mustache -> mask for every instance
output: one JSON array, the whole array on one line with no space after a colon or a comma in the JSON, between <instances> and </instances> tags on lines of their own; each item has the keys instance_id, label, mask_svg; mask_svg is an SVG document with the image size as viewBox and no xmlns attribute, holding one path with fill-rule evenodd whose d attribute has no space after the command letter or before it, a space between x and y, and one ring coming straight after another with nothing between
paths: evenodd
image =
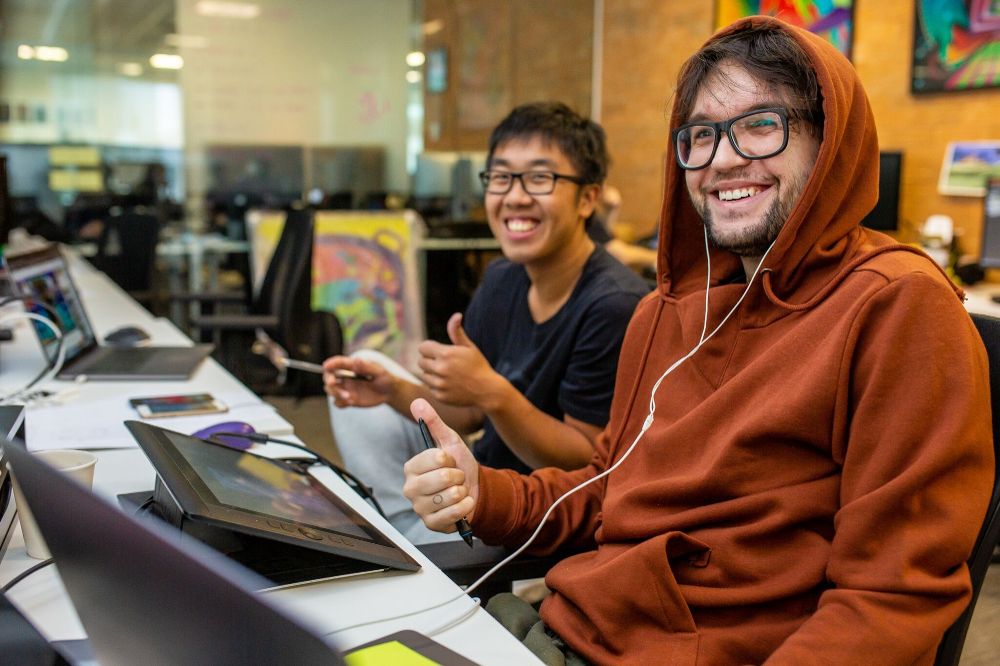
<instances>
[{"instance_id":1,"label":"mustache","mask_svg":"<svg viewBox=\"0 0 1000 666\"><path fill-rule=\"evenodd\" d=\"M719 183L734 180L746 180L768 185L774 185L777 181L772 177L763 177L753 174L751 169L745 167L742 167L715 174L710 182L701 187L702 192L709 192L718 189Z\"/></svg>"}]
</instances>

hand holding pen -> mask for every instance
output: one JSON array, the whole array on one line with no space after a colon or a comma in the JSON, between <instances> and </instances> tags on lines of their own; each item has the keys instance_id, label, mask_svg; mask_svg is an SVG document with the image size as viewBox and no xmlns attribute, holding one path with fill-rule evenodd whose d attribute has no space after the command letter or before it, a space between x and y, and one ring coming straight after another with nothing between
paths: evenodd
<instances>
[{"instance_id":1,"label":"hand holding pen","mask_svg":"<svg viewBox=\"0 0 1000 666\"><path fill-rule=\"evenodd\" d=\"M455 524L459 534L470 548L473 546L473 538L471 526L465 518L460 518ZM418 425L422 436L425 449L438 448L436 442L433 438L425 421L422 418L418 418Z\"/></svg>"}]
</instances>

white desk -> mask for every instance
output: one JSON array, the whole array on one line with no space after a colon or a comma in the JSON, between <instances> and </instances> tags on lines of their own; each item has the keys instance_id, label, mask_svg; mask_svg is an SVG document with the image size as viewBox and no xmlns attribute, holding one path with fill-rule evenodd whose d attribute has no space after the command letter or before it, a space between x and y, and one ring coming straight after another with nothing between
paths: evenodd
<instances>
[{"instance_id":1,"label":"white desk","mask_svg":"<svg viewBox=\"0 0 1000 666\"><path fill-rule=\"evenodd\" d=\"M967 295L967 299L965 304L967 311L989 315L1000 318L1000 304L992 300L993 295L1000 296L1000 283L988 283L982 282L965 289Z\"/></svg>"},{"instance_id":2,"label":"white desk","mask_svg":"<svg viewBox=\"0 0 1000 666\"><path fill-rule=\"evenodd\" d=\"M204 268L208 268L208 288L215 288L219 259L229 254L246 254L251 247L247 240L233 240L217 234L196 234L185 232L176 237L163 239L157 244L157 256L173 262L185 261L188 272L188 288L192 291L201 291L205 285L204 278Z\"/></svg>"},{"instance_id":3,"label":"white desk","mask_svg":"<svg viewBox=\"0 0 1000 666\"><path fill-rule=\"evenodd\" d=\"M198 293L206 290L206 274L207 273L207 290L218 290L218 271L221 258L231 254L247 254L250 249L250 243L245 240L232 240L217 234L196 234L186 231L172 238L164 238L157 244L157 256L168 263L168 285L171 293L179 293L185 290L192 293ZM184 305L180 302L172 302L170 316L174 322L186 321L184 314ZM187 316L196 314L199 306L194 302L188 305ZM183 284L182 277L186 269L187 275L187 285Z\"/></svg>"},{"instance_id":4,"label":"white desk","mask_svg":"<svg viewBox=\"0 0 1000 666\"><path fill-rule=\"evenodd\" d=\"M449 579L398 533L353 491L326 469L315 475L402 547L421 564L422 570L416 573L373 574L265 593L325 631L423 608L460 595L460 600L422 615L350 630L333 638L342 649L406 628L426 633L460 615L472 604ZM21 581L7 595L50 640L83 638L85 634L54 568L50 566ZM434 636L437 641L482 664L537 664L536 658L480 608L468 619ZM137 324L151 327L157 322L105 277L82 262L74 262L73 272L99 334L121 324ZM140 449L99 450L95 478L95 492L110 499L121 493L148 490L153 487L154 471ZM140 391L151 395L189 391L234 391L243 387L210 358L189 382L108 382L88 384L78 399L92 399L97 396ZM4 371L0 378L0 391L12 391L42 368L42 355L25 325L15 329L16 341L3 347ZM0 585L37 562L26 555L18 529L0 567ZM180 333L153 327L155 342L175 342Z\"/></svg>"}]
</instances>

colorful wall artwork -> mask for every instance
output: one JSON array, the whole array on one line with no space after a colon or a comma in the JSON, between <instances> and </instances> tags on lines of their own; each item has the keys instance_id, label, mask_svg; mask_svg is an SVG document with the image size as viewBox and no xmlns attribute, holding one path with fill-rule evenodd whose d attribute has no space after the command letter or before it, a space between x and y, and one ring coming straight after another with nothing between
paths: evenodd
<instances>
[{"instance_id":1,"label":"colorful wall artwork","mask_svg":"<svg viewBox=\"0 0 1000 666\"><path fill-rule=\"evenodd\" d=\"M853 10L854 0L716 0L715 29L723 27L742 17L753 15L763 15L774 16L794 25L801 27L820 35L837 47L846 57L850 57L853 32Z\"/></svg>"},{"instance_id":2,"label":"colorful wall artwork","mask_svg":"<svg viewBox=\"0 0 1000 666\"><path fill-rule=\"evenodd\" d=\"M417 265L417 247L424 232L422 220L413 212L331 212L317 212L313 262L313 309L335 313L339 320L344 334L346 354L362 349L376 349L399 361L405 366L412 367L416 360L416 346L424 337L424 315Z\"/></svg>"},{"instance_id":3,"label":"colorful wall artwork","mask_svg":"<svg viewBox=\"0 0 1000 666\"><path fill-rule=\"evenodd\" d=\"M915 0L914 41L912 67L911 88L914 93L956 91L1000 86L1000 3L996 0Z\"/></svg>"},{"instance_id":4,"label":"colorful wall artwork","mask_svg":"<svg viewBox=\"0 0 1000 666\"><path fill-rule=\"evenodd\" d=\"M940 174L938 188L941 194L981 197L986 194L987 184L991 179L1000 178L1000 141L969 141L948 143Z\"/></svg>"}]
</instances>

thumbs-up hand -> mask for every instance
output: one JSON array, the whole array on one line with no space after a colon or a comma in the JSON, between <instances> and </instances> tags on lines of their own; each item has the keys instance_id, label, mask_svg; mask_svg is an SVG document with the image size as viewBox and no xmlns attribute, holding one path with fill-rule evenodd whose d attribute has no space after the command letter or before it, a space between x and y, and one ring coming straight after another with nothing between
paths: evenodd
<instances>
[{"instance_id":1,"label":"thumbs-up hand","mask_svg":"<svg viewBox=\"0 0 1000 666\"><path fill-rule=\"evenodd\" d=\"M478 499L478 465L471 451L458 435L443 422L428 402L418 398L411 404L411 412L415 419L423 418L439 447L424 451L409 460L404 466L405 481L402 492L411 502L415 511L429 528L441 532L454 532L456 520L472 516Z\"/></svg>"},{"instance_id":2,"label":"thumbs-up hand","mask_svg":"<svg viewBox=\"0 0 1000 666\"><path fill-rule=\"evenodd\" d=\"M489 403L497 398L498 393L507 382L502 376L495 372L475 344L469 339L462 326L462 313L454 313L448 321L447 330L453 344L449 345L426 340L417 347L421 357L418 362L425 382L435 399L454 405L476 406L489 410Z\"/></svg>"}]
</instances>

